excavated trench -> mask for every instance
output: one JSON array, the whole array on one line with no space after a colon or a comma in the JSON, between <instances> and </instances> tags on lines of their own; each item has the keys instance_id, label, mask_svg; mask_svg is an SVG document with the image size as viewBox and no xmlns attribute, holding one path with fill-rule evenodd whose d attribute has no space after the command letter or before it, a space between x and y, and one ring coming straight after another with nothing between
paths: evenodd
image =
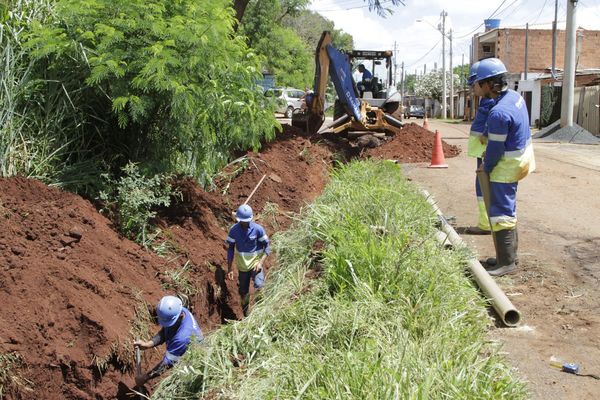
<instances>
[{"instance_id":1,"label":"excavated trench","mask_svg":"<svg viewBox=\"0 0 600 400\"><path fill-rule=\"evenodd\" d=\"M368 149L357 146L355 142L335 136L307 137L295 128L286 125L275 141L265 145L259 153L250 152L226 168L215 181L215 190L206 192L189 179L178 179L177 186L182 195L167 209L161 210L157 222L166 253L162 258L121 236L112 222L99 212L91 202L80 197L23 177L0 179L0 305L0 355L11 355L10 362L1 361L0 367L9 368L13 383L5 386L4 394L7 399L90 399L131 398L130 388L133 384L132 326L148 320L149 312L165 292L174 287L171 271L186 265L190 285L196 289L190 298L190 306L204 332L209 332L227 321L241 318L242 314L235 283L225 280L226 251L223 243L232 220L231 213L248 195L265 174L266 178L249 203L269 233L288 228L291 222L287 213L297 211L320 194L327 181L329 171L334 162L355 157L394 159L404 162L429 162L434 135L412 123L382 139L382 146ZM160 359L162 349L146 351L143 368L148 369ZM460 150L444 142L445 157L456 156Z\"/></svg>"}]
</instances>

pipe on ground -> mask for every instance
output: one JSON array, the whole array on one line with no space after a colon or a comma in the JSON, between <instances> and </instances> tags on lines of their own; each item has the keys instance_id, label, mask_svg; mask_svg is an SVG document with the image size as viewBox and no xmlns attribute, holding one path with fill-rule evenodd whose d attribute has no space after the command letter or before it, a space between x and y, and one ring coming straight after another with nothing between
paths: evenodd
<instances>
[{"instance_id":1,"label":"pipe on ground","mask_svg":"<svg viewBox=\"0 0 600 400\"><path fill-rule=\"evenodd\" d=\"M339 118L331 123L324 126L317 132L317 134L321 134L331 128L334 128L344 123L348 120L350 119L350 115L346 114L345 114Z\"/></svg>"},{"instance_id":2,"label":"pipe on ground","mask_svg":"<svg viewBox=\"0 0 600 400\"><path fill-rule=\"evenodd\" d=\"M402 122L392 116L388 114L384 113L383 116L384 119L391 125L397 128L401 128L405 125Z\"/></svg>"},{"instance_id":3,"label":"pipe on ground","mask_svg":"<svg viewBox=\"0 0 600 400\"><path fill-rule=\"evenodd\" d=\"M520 323L521 315L520 313L476 258L472 258L468 260L468 267L476 282L482 291L490 301L492 306L501 319L504 324L509 327L515 327ZM421 191L438 216L441 223L441 229L446 235L435 235L442 245L447 239L454 247L465 246L464 242L445 218L433 198L425 189Z\"/></svg>"}]
</instances>

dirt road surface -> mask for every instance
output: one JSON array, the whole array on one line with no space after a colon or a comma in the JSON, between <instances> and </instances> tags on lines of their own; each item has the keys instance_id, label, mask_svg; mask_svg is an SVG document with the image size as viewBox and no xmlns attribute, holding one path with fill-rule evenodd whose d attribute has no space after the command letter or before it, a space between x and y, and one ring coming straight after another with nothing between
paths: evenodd
<instances>
[{"instance_id":1,"label":"dirt road surface","mask_svg":"<svg viewBox=\"0 0 600 400\"><path fill-rule=\"evenodd\" d=\"M551 357L580 364L583 373L600 374L600 146L591 146L549 143L534 143L537 170L518 185L518 214L520 266L517 274L496 280L523 315L522 324L517 328L492 328L489 339L504 343L503 351L528 384L532 399L600 399L600 381L564 373L550 365ZM422 164L404 165L407 176L434 195L445 215L456 217L457 230L477 223L477 213L474 185L476 160L465 155L469 125L430 121L430 129L439 129L444 140L464 149L458 157L447 159L448 170L428 169ZM481 258L494 255L491 236L472 236L460 234Z\"/></svg>"}]
</instances>

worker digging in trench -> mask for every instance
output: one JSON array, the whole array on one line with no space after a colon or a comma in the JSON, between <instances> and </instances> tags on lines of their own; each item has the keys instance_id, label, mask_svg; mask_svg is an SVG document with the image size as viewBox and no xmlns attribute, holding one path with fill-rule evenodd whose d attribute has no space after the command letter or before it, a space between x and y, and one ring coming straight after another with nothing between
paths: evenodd
<instances>
[{"instance_id":1,"label":"worker digging in trench","mask_svg":"<svg viewBox=\"0 0 600 400\"><path fill-rule=\"evenodd\" d=\"M195 318L187 308L183 307L182 301L178 297L172 296L164 296L159 302L156 308L158 322L162 328L152 339L146 341L142 340L136 340L133 345L142 350L146 350L160 345L166 343L166 352L162 360L152 369L146 373L139 373L135 378L136 386L141 389L148 380L155 378L159 376L174 365L184 354L191 343L201 343L204 339L201 329Z\"/></svg>"},{"instance_id":2,"label":"worker digging in trench","mask_svg":"<svg viewBox=\"0 0 600 400\"><path fill-rule=\"evenodd\" d=\"M238 290L241 300L244 316L248 315L250 299L249 288L251 279L253 281L255 290L258 291L263 287L265 278L265 272L264 262L266 258L270 253L269 240L264 228L253 221L253 212L251 207L246 204L242 204L237 210L235 215L237 222L230 228L228 236L225 242L228 246L227 255L227 264L228 268L227 279L232 280L234 275L232 269L234 258L236 262L236 266L238 270L238 282L239 286Z\"/></svg>"}]
</instances>

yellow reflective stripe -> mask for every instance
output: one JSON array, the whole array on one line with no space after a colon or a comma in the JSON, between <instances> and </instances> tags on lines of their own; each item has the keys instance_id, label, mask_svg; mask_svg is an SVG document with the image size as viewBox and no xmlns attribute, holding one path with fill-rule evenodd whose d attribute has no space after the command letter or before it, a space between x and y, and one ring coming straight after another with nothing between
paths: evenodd
<instances>
[{"instance_id":1,"label":"yellow reflective stripe","mask_svg":"<svg viewBox=\"0 0 600 400\"><path fill-rule=\"evenodd\" d=\"M468 156L473 157L481 158L482 154L486 149L486 143L481 143L481 139L485 138L482 136L469 136L468 140L467 151Z\"/></svg>"},{"instance_id":2,"label":"yellow reflective stripe","mask_svg":"<svg viewBox=\"0 0 600 400\"><path fill-rule=\"evenodd\" d=\"M510 151L505 151L503 155L507 158L516 158L521 156L525 154L528 149L529 146L531 146L531 139L529 139L523 149L521 149Z\"/></svg>"},{"instance_id":3,"label":"yellow reflective stripe","mask_svg":"<svg viewBox=\"0 0 600 400\"><path fill-rule=\"evenodd\" d=\"M264 252L261 250L256 252L236 252L236 258L235 256L237 266L239 271L246 272L252 270L259 261L261 257Z\"/></svg>"},{"instance_id":4,"label":"yellow reflective stripe","mask_svg":"<svg viewBox=\"0 0 600 400\"><path fill-rule=\"evenodd\" d=\"M492 171L490 175L490 181L493 182L507 183L516 182L524 178L529 174L534 171L536 167L532 144L529 141L527 147L523 150L523 154L516 157L508 157L504 155Z\"/></svg>"},{"instance_id":5,"label":"yellow reflective stripe","mask_svg":"<svg viewBox=\"0 0 600 400\"><path fill-rule=\"evenodd\" d=\"M478 225L477 225L480 229L489 231L491 228L486 209L483 199L478 197L478 210L479 212Z\"/></svg>"},{"instance_id":6,"label":"yellow reflective stripe","mask_svg":"<svg viewBox=\"0 0 600 400\"><path fill-rule=\"evenodd\" d=\"M490 133L488 134L488 138L490 141L501 142L505 142L507 138L507 134L497 134Z\"/></svg>"}]
</instances>

